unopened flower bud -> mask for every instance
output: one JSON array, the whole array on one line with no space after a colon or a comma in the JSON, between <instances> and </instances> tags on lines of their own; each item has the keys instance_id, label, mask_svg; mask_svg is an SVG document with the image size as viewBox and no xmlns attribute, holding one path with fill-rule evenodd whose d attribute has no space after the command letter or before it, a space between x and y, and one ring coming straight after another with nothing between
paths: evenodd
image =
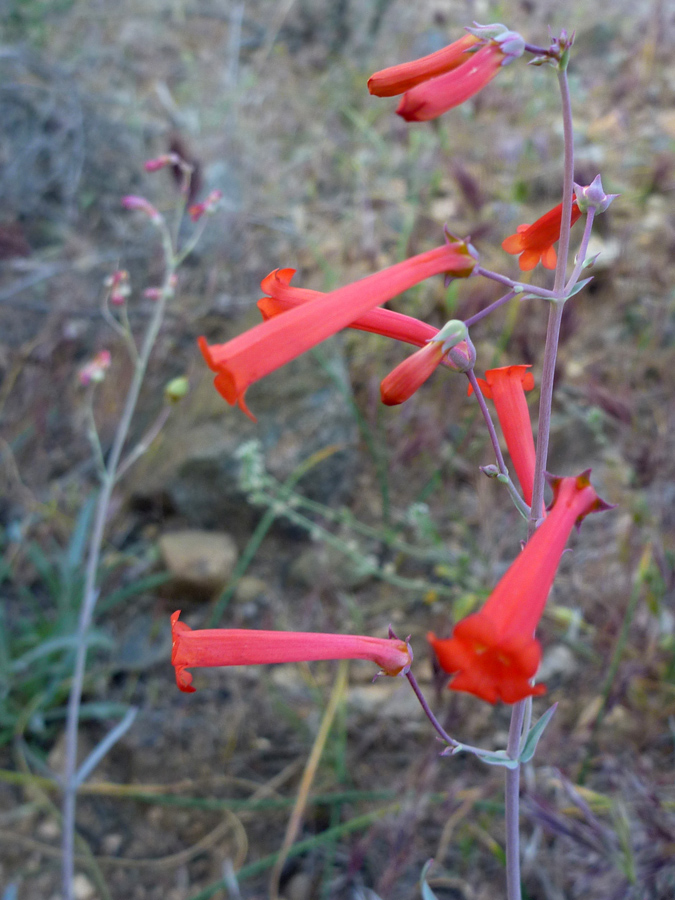
<instances>
[{"instance_id":1,"label":"unopened flower bud","mask_svg":"<svg viewBox=\"0 0 675 900\"><path fill-rule=\"evenodd\" d=\"M147 172L155 172L167 166L177 166L181 164L182 160L176 153L168 153L146 161L144 167Z\"/></svg>"},{"instance_id":2,"label":"unopened flower bud","mask_svg":"<svg viewBox=\"0 0 675 900\"><path fill-rule=\"evenodd\" d=\"M169 381L164 388L164 394L166 401L172 404L176 404L185 397L189 389L189 382L187 376L179 376Z\"/></svg>"},{"instance_id":3,"label":"unopened flower bud","mask_svg":"<svg viewBox=\"0 0 675 900\"><path fill-rule=\"evenodd\" d=\"M122 205L125 209L140 211L147 215L153 223L157 223L161 221L161 215L157 209L144 198L136 195L128 195L123 197L121 201Z\"/></svg>"},{"instance_id":4,"label":"unopened flower bud","mask_svg":"<svg viewBox=\"0 0 675 900\"><path fill-rule=\"evenodd\" d=\"M604 212L615 198L619 196L618 194L606 194L603 188L600 174L588 186L581 186L575 183L574 188L578 207L584 213L593 208L598 213Z\"/></svg>"},{"instance_id":5,"label":"unopened flower bud","mask_svg":"<svg viewBox=\"0 0 675 900\"><path fill-rule=\"evenodd\" d=\"M466 338L462 341L454 346L447 354L447 359L457 371L466 372L470 371L474 368L476 360L476 350L467 332Z\"/></svg>"},{"instance_id":6,"label":"unopened flower bud","mask_svg":"<svg viewBox=\"0 0 675 900\"><path fill-rule=\"evenodd\" d=\"M83 387L93 383L99 383L104 380L105 374L111 363L111 353L107 350L102 350L91 360L80 369L78 376L78 380Z\"/></svg>"},{"instance_id":7,"label":"unopened flower bud","mask_svg":"<svg viewBox=\"0 0 675 900\"><path fill-rule=\"evenodd\" d=\"M207 196L205 200L200 203L192 205L188 211L192 221L196 222L205 214L214 212L217 205L222 197L222 191L218 190L214 190Z\"/></svg>"},{"instance_id":8,"label":"unopened flower bud","mask_svg":"<svg viewBox=\"0 0 675 900\"><path fill-rule=\"evenodd\" d=\"M490 478L497 478L500 473L498 466L492 464L479 467L481 472Z\"/></svg>"}]
</instances>

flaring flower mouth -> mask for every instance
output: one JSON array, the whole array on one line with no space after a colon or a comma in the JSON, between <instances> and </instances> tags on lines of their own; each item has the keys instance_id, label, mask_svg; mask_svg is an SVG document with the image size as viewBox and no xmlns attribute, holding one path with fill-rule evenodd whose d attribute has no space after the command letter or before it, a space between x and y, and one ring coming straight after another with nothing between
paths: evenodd
<instances>
[{"instance_id":1,"label":"flaring flower mouth","mask_svg":"<svg viewBox=\"0 0 675 900\"><path fill-rule=\"evenodd\" d=\"M412 650L408 640L404 641L394 637L382 638L358 635L271 631L240 629L212 629L194 630L179 620L180 610L171 615L172 637L172 664L175 669L177 686L185 693L194 693L191 673L186 669L197 667L217 667L347 659L360 659L373 661L380 669L382 674L394 677L408 673L413 660Z\"/></svg>"},{"instance_id":2,"label":"flaring flower mouth","mask_svg":"<svg viewBox=\"0 0 675 900\"><path fill-rule=\"evenodd\" d=\"M502 242L502 247L508 254L519 254L519 268L523 271L529 271L535 268L540 261L546 269L552 270L556 268L557 260L557 253L553 245L559 240L562 220L562 202L537 220L531 225L519 225L515 234L508 237ZM582 214L575 196L572 205L570 222L572 227Z\"/></svg>"},{"instance_id":3,"label":"flaring flower mouth","mask_svg":"<svg viewBox=\"0 0 675 900\"><path fill-rule=\"evenodd\" d=\"M576 477L550 479L555 496L547 517L503 576L482 608L457 624L450 639L439 639L432 633L428 637L442 669L454 676L449 685L452 690L469 692L491 703L501 700L506 703L514 703L527 697L544 693L545 687L531 684L541 658L541 648L534 635L571 530L588 514L610 508L599 497L590 483L587 471Z\"/></svg>"}]
</instances>

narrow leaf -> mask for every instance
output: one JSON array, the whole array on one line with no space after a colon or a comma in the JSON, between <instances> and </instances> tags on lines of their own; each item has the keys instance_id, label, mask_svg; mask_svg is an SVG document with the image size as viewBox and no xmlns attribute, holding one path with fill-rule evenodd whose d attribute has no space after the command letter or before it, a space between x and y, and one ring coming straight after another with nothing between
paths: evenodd
<instances>
[{"instance_id":1,"label":"narrow leaf","mask_svg":"<svg viewBox=\"0 0 675 900\"><path fill-rule=\"evenodd\" d=\"M471 753L487 764L500 766L511 769L516 769L519 765L519 760L509 757L505 750L495 751L488 751L468 745L459 744L452 749L452 755L461 752L466 752Z\"/></svg>"},{"instance_id":2,"label":"narrow leaf","mask_svg":"<svg viewBox=\"0 0 675 900\"><path fill-rule=\"evenodd\" d=\"M528 763L533 757L538 743L544 731L556 710L558 704L556 703L550 709L546 711L528 733L520 756L520 763Z\"/></svg>"},{"instance_id":3,"label":"narrow leaf","mask_svg":"<svg viewBox=\"0 0 675 900\"><path fill-rule=\"evenodd\" d=\"M433 864L433 859L429 859L423 867L420 877L420 887L422 900L438 900L435 894L428 884L427 881L427 875Z\"/></svg>"}]
</instances>

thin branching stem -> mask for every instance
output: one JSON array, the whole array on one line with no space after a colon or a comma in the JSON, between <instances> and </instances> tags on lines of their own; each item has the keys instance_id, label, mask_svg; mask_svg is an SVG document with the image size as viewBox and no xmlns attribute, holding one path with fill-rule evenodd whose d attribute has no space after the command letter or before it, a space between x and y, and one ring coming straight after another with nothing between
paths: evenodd
<instances>
[{"instance_id":1,"label":"thin branching stem","mask_svg":"<svg viewBox=\"0 0 675 900\"><path fill-rule=\"evenodd\" d=\"M161 233L165 262L164 282L135 365L133 377L103 475L86 564L83 597L78 626L74 669L68 703L65 736L65 757L63 779L62 881L64 900L74 900L74 855L76 798L78 785L76 776L79 716L87 656L87 633L91 625L98 595L96 581L112 493L116 480L121 455L126 442L151 353L163 321L168 299L172 296L175 271L175 261L171 238L163 221L157 223Z\"/></svg>"}]
</instances>

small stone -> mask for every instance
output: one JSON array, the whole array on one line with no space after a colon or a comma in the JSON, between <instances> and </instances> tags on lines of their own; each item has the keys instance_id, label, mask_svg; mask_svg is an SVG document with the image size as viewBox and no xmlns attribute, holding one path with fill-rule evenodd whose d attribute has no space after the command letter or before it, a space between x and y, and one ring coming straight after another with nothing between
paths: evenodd
<instances>
[{"instance_id":1,"label":"small stone","mask_svg":"<svg viewBox=\"0 0 675 900\"><path fill-rule=\"evenodd\" d=\"M60 835L60 829L57 823L52 819L44 819L39 825L37 829L37 836L41 839L47 841L55 840Z\"/></svg>"},{"instance_id":2,"label":"small stone","mask_svg":"<svg viewBox=\"0 0 675 900\"><path fill-rule=\"evenodd\" d=\"M253 576L243 576L238 583L235 592L235 598L238 604L256 604L268 594L268 585L264 580Z\"/></svg>"},{"instance_id":3,"label":"small stone","mask_svg":"<svg viewBox=\"0 0 675 900\"><path fill-rule=\"evenodd\" d=\"M102 846L104 854L113 856L118 854L122 844L123 840L122 834L116 833L112 833L104 836L102 843Z\"/></svg>"},{"instance_id":4,"label":"small stone","mask_svg":"<svg viewBox=\"0 0 675 900\"><path fill-rule=\"evenodd\" d=\"M308 900L313 896L314 880L310 874L305 872L298 872L290 878L284 889L283 897L287 900Z\"/></svg>"},{"instance_id":5,"label":"small stone","mask_svg":"<svg viewBox=\"0 0 675 900\"><path fill-rule=\"evenodd\" d=\"M73 877L73 893L76 900L91 900L95 895L95 888L91 881L84 874L78 873Z\"/></svg>"},{"instance_id":6,"label":"small stone","mask_svg":"<svg viewBox=\"0 0 675 900\"><path fill-rule=\"evenodd\" d=\"M577 662L572 650L566 645L560 643L549 648L545 653L537 675L537 681L547 682L554 679L559 680L564 680L572 676L577 670Z\"/></svg>"},{"instance_id":7,"label":"small stone","mask_svg":"<svg viewBox=\"0 0 675 900\"><path fill-rule=\"evenodd\" d=\"M237 560L238 552L235 542L228 534L224 533L195 530L183 530L162 535L159 541L159 548L165 564L174 577L177 589L190 591L195 594L209 596L221 589L231 575Z\"/></svg>"},{"instance_id":8,"label":"small stone","mask_svg":"<svg viewBox=\"0 0 675 900\"><path fill-rule=\"evenodd\" d=\"M617 263L620 257L622 250L620 242L615 239L603 239L596 235L592 235L589 242L586 254L586 259L590 259L597 256L595 263L590 269L584 271L583 278L588 274L595 274L609 270Z\"/></svg>"},{"instance_id":9,"label":"small stone","mask_svg":"<svg viewBox=\"0 0 675 900\"><path fill-rule=\"evenodd\" d=\"M379 716L395 720L402 720L408 723L422 719L424 714L421 706L404 679L381 677L374 684L354 686L349 689L347 701L349 709L358 714L370 717Z\"/></svg>"}]
</instances>

